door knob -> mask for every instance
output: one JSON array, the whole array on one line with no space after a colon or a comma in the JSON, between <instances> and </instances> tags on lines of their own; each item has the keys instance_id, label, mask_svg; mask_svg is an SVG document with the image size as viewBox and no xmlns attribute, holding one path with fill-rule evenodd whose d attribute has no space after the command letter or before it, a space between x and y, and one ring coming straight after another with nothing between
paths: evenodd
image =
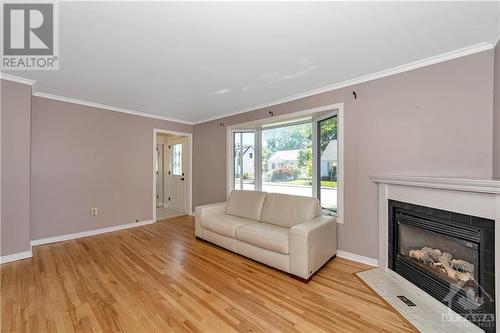
<instances>
[{"instance_id":1,"label":"door knob","mask_svg":"<svg viewBox=\"0 0 500 333\"><path fill-rule=\"evenodd\" d=\"M180 178L181 181L184 181L184 178Z\"/></svg>"}]
</instances>

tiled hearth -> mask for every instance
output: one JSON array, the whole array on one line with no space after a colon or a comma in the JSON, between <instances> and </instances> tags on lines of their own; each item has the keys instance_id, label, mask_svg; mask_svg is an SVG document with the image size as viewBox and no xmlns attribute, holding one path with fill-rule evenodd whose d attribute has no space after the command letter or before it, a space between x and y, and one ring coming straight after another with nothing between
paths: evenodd
<instances>
[{"instance_id":1,"label":"tiled hearth","mask_svg":"<svg viewBox=\"0 0 500 333\"><path fill-rule=\"evenodd\" d=\"M392 270L377 268L356 274L371 288L412 324L422 333L467 333L484 332L480 328L458 315L446 306L411 283L403 278Z\"/></svg>"}]
</instances>

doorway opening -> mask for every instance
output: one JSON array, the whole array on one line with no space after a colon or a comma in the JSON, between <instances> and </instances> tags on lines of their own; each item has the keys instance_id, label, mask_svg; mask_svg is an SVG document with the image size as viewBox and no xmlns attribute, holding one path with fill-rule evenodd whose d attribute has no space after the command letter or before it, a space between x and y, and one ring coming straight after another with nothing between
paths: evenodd
<instances>
[{"instance_id":1,"label":"doorway opening","mask_svg":"<svg viewBox=\"0 0 500 333\"><path fill-rule=\"evenodd\" d=\"M192 138L191 134L180 133L156 129L153 132L153 144L154 148L153 153L153 181L153 217L154 221L158 221L185 215L190 215L192 210L191 185L191 176L192 170L191 166L192 156L191 150Z\"/></svg>"}]
</instances>

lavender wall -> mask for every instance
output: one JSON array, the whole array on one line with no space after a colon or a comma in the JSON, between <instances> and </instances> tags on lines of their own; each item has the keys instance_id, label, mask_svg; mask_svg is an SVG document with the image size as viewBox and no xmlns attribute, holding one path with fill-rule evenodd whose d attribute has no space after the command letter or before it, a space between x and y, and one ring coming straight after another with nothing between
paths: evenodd
<instances>
[{"instance_id":1,"label":"lavender wall","mask_svg":"<svg viewBox=\"0 0 500 333\"><path fill-rule=\"evenodd\" d=\"M31 161L32 201L31 240L123 224L152 219L153 128L192 133L192 126L105 110L33 96L32 110L32 156ZM90 216L91 207L98 208L99 216Z\"/></svg>"},{"instance_id":2,"label":"lavender wall","mask_svg":"<svg viewBox=\"0 0 500 333\"><path fill-rule=\"evenodd\" d=\"M493 154L494 162L493 169L493 176L500 179L500 43L498 43L494 51L495 55L494 56L494 102L493 106L494 110L493 127L494 125L493 150Z\"/></svg>"},{"instance_id":3,"label":"lavender wall","mask_svg":"<svg viewBox=\"0 0 500 333\"><path fill-rule=\"evenodd\" d=\"M493 160L492 148L493 50L484 52L388 77L290 102L222 119L227 126L267 117L270 110L279 115L340 102L344 103L345 149L345 223L339 226L339 249L376 259L378 247L378 208L378 187L368 179L370 175L396 174L411 175L491 177ZM194 206L226 200L226 128L219 126L220 120L194 125ZM353 99L353 89L359 98Z\"/></svg>"},{"instance_id":4,"label":"lavender wall","mask_svg":"<svg viewBox=\"0 0 500 333\"><path fill-rule=\"evenodd\" d=\"M3 256L30 250L30 123L31 101L31 86L16 83L0 79L1 85L1 195L1 245L0 254Z\"/></svg>"}]
</instances>

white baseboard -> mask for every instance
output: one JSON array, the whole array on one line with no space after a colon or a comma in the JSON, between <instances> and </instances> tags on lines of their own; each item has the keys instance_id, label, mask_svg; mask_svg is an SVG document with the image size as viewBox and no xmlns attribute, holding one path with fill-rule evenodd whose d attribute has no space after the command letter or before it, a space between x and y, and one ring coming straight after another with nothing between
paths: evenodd
<instances>
[{"instance_id":1,"label":"white baseboard","mask_svg":"<svg viewBox=\"0 0 500 333\"><path fill-rule=\"evenodd\" d=\"M92 230L69 234L50 237L31 241L31 246L35 246L63 241L86 237L106 233L116 231L142 226L154 223L155 222L151 220L147 220L149 221L145 221L114 226L96 229Z\"/></svg>"},{"instance_id":2,"label":"white baseboard","mask_svg":"<svg viewBox=\"0 0 500 333\"><path fill-rule=\"evenodd\" d=\"M30 258L32 257L32 250L28 250L28 251L21 252L3 256L0 257L0 264L2 264L18 260Z\"/></svg>"},{"instance_id":3,"label":"white baseboard","mask_svg":"<svg viewBox=\"0 0 500 333\"><path fill-rule=\"evenodd\" d=\"M337 250L337 256L340 257L354 261L377 267L379 266L378 259L371 258L359 255L345 251L339 250Z\"/></svg>"}]
</instances>

